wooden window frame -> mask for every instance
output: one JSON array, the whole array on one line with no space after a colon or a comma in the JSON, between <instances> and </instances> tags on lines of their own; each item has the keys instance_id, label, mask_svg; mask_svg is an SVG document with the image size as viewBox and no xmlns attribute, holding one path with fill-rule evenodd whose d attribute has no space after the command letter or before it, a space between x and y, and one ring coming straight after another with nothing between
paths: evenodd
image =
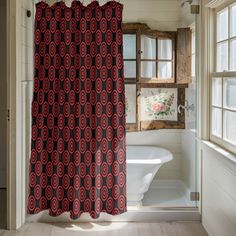
<instances>
[{"instance_id":1,"label":"wooden window frame","mask_svg":"<svg viewBox=\"0 0 236 236\"><path fill-rule=\"evenodd\" d=\"M147 36L156 40L156 59L141 59L141 52L142 54L141 48L141 44L136 46L140 47L139 48L138 51L140 55L139 67L141 68L141 62L145 61L150 62L156 62L156 77L154 78L149 78L141 77L141 75L140 74L140 79L139 81L143 83L158 83L162 84L171 83L175 83L175 64L176 50L175 52L176 44L176 32L165 32L150 30L142 30L140 36L143 35ZM159 59L158 56L158 40L161 39L170 39L172 42L172 56L171 60L169 59ZM158 76L158 63L160 62L171 62L172 64L172 76L169 78L164 78L166 79L160 78Z\"/></svg>"},{"instance_id":2,"label":"wooden window frame","mask_svg":"<svg viewBox=\"0 0 236 236\"><path fill-rule=\"evenodd\" d=\"M175 77L176 77L176 32L163 32L150 29L146 24L136 23L126 23L122 25L123 30L123 34L136 34L136 81L129 78L125 79L125 84L136 84L136 123L126 123L126 131L133 131L165 129L185 129L185 112L178 113L177 117L178 117L177 121L160 120L146 121L141 121L141 88L177 88L178 97L178 101L177 106L184 105L185 101L185 90L188 86L188 84L178 84ZM141 77L141 52L140 54L141 46L141 35L146 35L155 37L158 45L158 38L163 39L172 39L172 70L173 78L169 79L161 79L161 81L142 78ZM158 70L157 73L158 76Z\"/></svg>"},{"instance_id":3,"label":"wooden window frame","mask_svg":"<svg viewBox=\"0 0 236 236\"><path fill-rule=\"evenodd\" d=\"M223 82L224 84L224 79L228 79L232 78L236 79L236 71L230 71L230 42L231 40L236 38L236 36L232 37L230 35L230 10L231 6L236 4L235 1L227 1L226 3L216 8L215 8L213 16L214 27L214 52L212 55L211 60L213 63L213 70L210 74L210 85L209 89L210 101L210 105L209 109L210 117L209 127L210 133L210 141L217 144L223 148L235 154L236 154L236 144L233 143L224 138L224 130L225 129L224 122L224 111L228 110L230 111L232 110L225 107L224 106L224 87ZM228 35L227 39L223 40L221 40L217 42L217 14L227 8L228 8ZM217 45L222 42L226 42L227 41L228 43L228 71L218 72L217 71ZM213 83L212 82L214 78L218 78L221 79L222 85L222 97L221 106L219 106L213 105L212 96L212 91L213 93L212 87ZM213 128L212 119L212 114L213 108L219 108L221 111L222 118L221 125L221 137L217 136L218 135L213 134L213 131L212 126ZM234 109L233 112L236 112Z\"/></svg>"}]
</instances>

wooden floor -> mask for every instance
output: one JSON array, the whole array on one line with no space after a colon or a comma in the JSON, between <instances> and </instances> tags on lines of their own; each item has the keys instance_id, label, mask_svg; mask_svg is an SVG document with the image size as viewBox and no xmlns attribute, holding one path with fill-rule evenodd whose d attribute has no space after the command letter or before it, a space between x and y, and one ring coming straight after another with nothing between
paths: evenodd
<instances>
[{"instance_id":1,"label":"wooden floor","mask_svg":"<svg viewBox=\"0 0 236 236\"><path fill-rule=\"evenodd\" d=\"M106 223L91 223L69 224L54 224L32 223L28 223L24 225L21 229L16 232L12 231L0 231L0 236L60 236L208 236L204 229L200 223L192 222L187 222L179 223L181 222L165 223L112 223L108 222Z\"/></svg>"}]
</instances>

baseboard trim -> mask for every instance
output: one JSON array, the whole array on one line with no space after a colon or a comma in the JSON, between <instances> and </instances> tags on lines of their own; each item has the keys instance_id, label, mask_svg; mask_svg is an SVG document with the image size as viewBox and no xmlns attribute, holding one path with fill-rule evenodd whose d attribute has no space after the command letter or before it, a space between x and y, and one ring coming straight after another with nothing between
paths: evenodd
<instances>
[{"instance_id":1,"label":"baseboard trim","mask_svg":"<svg viewBox=\"0 0 236 236\"><path fill-rule=\"evenodd\" d=\"M59 223L64 222L71 223L94 222L152 222L175 221L196 221L200 222L200 214L197 208L167 209L169 208L151 208L129 209L128 207L128 212L118 216L111 216L102 212L99 219L94 220L85 212L79 219L75 220L71 220L69 217L69 213L65 213L57 217L52 217L48 215L48 211L42 212L36 215L27 215L26 220L28 222L38 222Z\"/></svg>"}]
</instances>

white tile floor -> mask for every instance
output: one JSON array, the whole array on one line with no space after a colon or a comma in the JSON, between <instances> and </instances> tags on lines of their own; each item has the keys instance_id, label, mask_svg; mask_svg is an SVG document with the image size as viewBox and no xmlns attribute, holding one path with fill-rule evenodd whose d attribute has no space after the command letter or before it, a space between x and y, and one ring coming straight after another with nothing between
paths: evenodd
<instances>
[{"instance_id":1,"label":"white tile floor","mask_svg":"<svg viewBox=\"0 0 236 236\"><path fill-rule=\"evenodd\" d=\"M182 207L189 206L187 207L194 206L194 202L190 202L177 188L150 188L147 193L146 193L142 202L143 204L143 206L148 206L175 207Z\"/></svg>"},{"instance_id":2,"label":"white tile floor","mask_svg":"<svg viewBox=\"0 0 236 236\"><path fill-rule=\"evenodd\" d=\"M0 232L0 236L77 236L130 236L208 236L201 224L196 222L178 222L166 223L168 222L160 223L111 223L92 223L70 224L54 224L32 223L25 224L22 228L17 231L8 231Z\"/></svg>"}]
</instances>

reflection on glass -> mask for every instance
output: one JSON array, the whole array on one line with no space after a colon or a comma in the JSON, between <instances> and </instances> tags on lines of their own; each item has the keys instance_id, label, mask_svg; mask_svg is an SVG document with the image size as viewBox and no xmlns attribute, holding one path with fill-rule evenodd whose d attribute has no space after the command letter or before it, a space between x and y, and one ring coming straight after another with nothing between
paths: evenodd
<instances>
[{"instance_id":1,"label":"reflection on glass","mask_svg":"<svg viewBox=\"0 0 236 236\"><path fill-rule=\"evenodd\" d=\"M230 11L231 9L230 18L230 24L231 26L230 25L231 30L230 34L232 38L233 37L236 36L236 20L235 22L236 16L236 4L234 4L234 6L233 4L231 8Z\"/></svg>"},{"instance_id":2,"label":"reflection on glass","mask_svg":"<svg viewBox=\"0 0 236 236\"><path fill-rule=\"evenodd\" d=\"M161 60L171 60L172 58L172 40L168 39L159 39L158 42L158 59Z\"/></svg>"},{"instance_id":3,"label":"reflection on glass","mask_svg":"<svg viewBox=\"0 0 236 236\"><path fill-rule=\"evenodd\" d=\"M226 111L224 111L224 139L231 143L236 144L236 112Z\"/></svg>"},{"instance_id":4,"label":"reflection on glass","mask_svg":"<svg viewBox=\"0 0 236 236\"><path fill-rule=\"evenodd\" d=\"M163 79L161 78L165 79L173 77L172 76L172 63L170 62L158 62L158 78Z\"/></svg>"},{"instance_id":5,"label":"reflection on glass","mask_svg":"<svg viewBox=\"0 0 236 236\"><path fill-rule=\"evenodd\" d=\"M124 77L127 78L136 78L136 62L134 61L124 61Z\"/></svg>"},{"instance_id":6,"label":"reflection on glass","mask_svg":"<svg viewBox=\"0 0 236 236\"><path fill-rule=\"evenodd\" d=\"M141 59L156 59L156 39L151 38L144 35L141 35L141 49L142 53L141 55Z\"/></svg>"},{"instance_id":7,"label":"reflection on glass","mask_svg":"<svg viewBox=\"0 0 236 236\"><path fill-rule=\"evenodd\" d=\"M196 69L195 71L196 63L195 65L196 62L195 57L196 59L196 55L194 54L192 54L192 58L191 63L192 64L191 67L191 73L193 78L196 74Z\"/></svg>"},{"instance_id":8,"label":"reflection on glass","mask_svg":"<svg viewBox=\"0 0 236 236\"><path fill-rule=\"evenodd\" d=\"M216 106L220 106L221 108L222 104L222 79L220 78L213 78L212 81L212 105Z\"/></svg>"},{"instance_id":9,"label":"reflection on glass","mask_svg":"<svg viewBox=\"0 0 236 236\"><path fill-rule=\"evenodd\" d=\"M231 109L236 109L236 78L232 79L233 78L227 78L229 79L224 79L224 107Z\"/></svg>"},{"instance_id":10,"label":"reflection on glass","mask_svg":"<svg viewBox=\"0 0 236 236\"><path fill-rule=\"evenodd\" d=\"M221 137L222 131L222 110L218 108L212 108L212 134L216 136Z\"/></svg>"},{"instance_id":11,"label":"reflection on glass","mask_svg":"<svg viewBox=\"0 0 236 236\"><path fill-rule=\"evenodd\" d=\"M228 70L228 42L225 42L217 44L217 72L229 71Z\"/></svg>"},{"instance_id":12,"label":"reflection on glass","mask_svg":"<svg viewBox=\"0 0 236 236\"><path fill-rule=\"evenodd\" d=\"M156 76L156 62L150 62L142 61L141 64L141 77L144 78L155 78Z\"/></svg>"},{"instance_id":13,"label":"reflection on glass","mask_svg":"<svg viewBox=\"0 0 236 236\"><path fill-rule=\"evenodd\" d=\"M192 57L191 64L192 62L191 69L191 73L192 77L195 77L196 73L196 69L195 71L196 65L195 66L196 60L196 55L195 53L196 47L195 43L196 45L196 34L193 30L192 35Z\"/></svg>"},{"instance_id":14,"label":"reflection on glass","mask_svg":"<svg viewBox=\"0 0 236 236\"><path fill-rule=\"evenodd\" d=\"M123 49L124 59L136 59L136 35L132 34L124 34L123 37Z\"/></svg>"},{"instance_id":15,"label":"reflection on glass","mask_svg":"<svg viewBox=\"0 0 236 236\"><path fill-rule=\"evenodd\" d=\"M232 71L236 71L236 40L231 40L230 45L230 70ZM235 26L236 28L236 23Z\"/></svg>"},{"instance_id":16,"label":"reflection on glass","mask_svg":"<svg viewBox=\"0 0 236 236\"><path fill-rule=\"evenodd\" d=\"M196 47L195 43L196 45L196 33L194 32L192 32L192 54L195 54Z\"/></svg>"},{"instance_id":17,"label":"reflection on glass","mask_svg":"<svg viewBox=\"0 0 236 236\"><path fill-rule=\"evenodd\" d=\"M227 8L223 10L217 14L217 42L224 40L228 38L228 8Z\"/></svg>"}]
</instances>

